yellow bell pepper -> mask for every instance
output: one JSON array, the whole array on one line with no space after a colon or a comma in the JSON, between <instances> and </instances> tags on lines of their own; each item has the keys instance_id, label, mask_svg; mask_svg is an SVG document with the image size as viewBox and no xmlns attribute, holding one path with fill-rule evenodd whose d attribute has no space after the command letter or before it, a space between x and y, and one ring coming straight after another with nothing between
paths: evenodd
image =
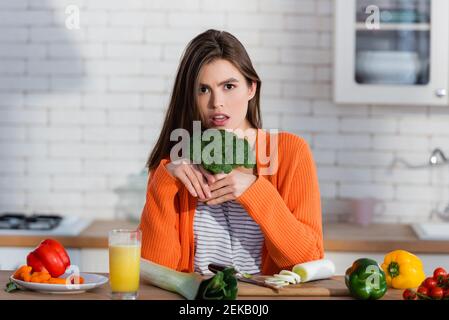
<instances>
[{"instance_id":1,"label":"yellow bell pepper","mask_svg":"<svg viewBox=\"0 0 449 320\"><path fill-rule=\"evenodd\" d=\"M387 254L381 267L385 271L386 277L387 285L393 288L401 289L414 288L418 287L426 277L423 268L421 260L413 254L404 250L396 250Z\"/></svg>"}]
</instances>

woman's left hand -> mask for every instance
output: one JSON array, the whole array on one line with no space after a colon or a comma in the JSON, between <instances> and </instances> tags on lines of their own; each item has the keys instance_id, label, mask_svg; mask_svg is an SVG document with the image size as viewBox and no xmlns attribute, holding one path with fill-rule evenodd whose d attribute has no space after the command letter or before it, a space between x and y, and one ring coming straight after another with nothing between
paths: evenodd
<instances>
[{"instance_id":1,"label":"woman's left hand","mask_svg":"<svg viewBox=\"0 0 449 320\"><path fill-rule=\"evenodd\" d=\"M252 173L248 173L248 170L238 168L233 170L228 174L218 174L214 176L218 179L214 183L209 186L212 195L213 196L203 201L210 205L216 205L228 201L234 200L246 191L256 180L257 176Z\"/></svg>"}]
</instances>

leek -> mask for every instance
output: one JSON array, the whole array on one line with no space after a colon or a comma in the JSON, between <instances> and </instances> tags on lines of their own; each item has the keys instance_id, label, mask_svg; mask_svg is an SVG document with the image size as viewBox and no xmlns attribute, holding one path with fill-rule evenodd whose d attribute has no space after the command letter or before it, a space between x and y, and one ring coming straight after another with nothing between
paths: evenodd
<instances>
[{"instance_id":1,"label":"leek","mask_svg":"<svg viewBox=\"0 0 449 320\"><path fill-rule=\"evenodd\" d=\"M300 276L302 282L307 282L317 280L326 279L332 277L335 273L335 267L334 263L330 260L326 259L322 259L320 260L316 260L303 263L297 264L293 267L292 271Z\"/></svg>"},{"instance_id":2,"label":"leek","mask_svg":"<svg viewBox=\"0 0 449 320\"><path fill-rule=\"evenodd\" d=\"M222 271L218 271L212 278L205 279L199 274L194 272L190 273L180 272L158 264L148 260L141 258L140 265L140 272L142 279L157 287L173 292L177 293L189 300L236 300L238 288L236 276L236 270L231 267L226 268Z\"/></svg>"}]
</instances>

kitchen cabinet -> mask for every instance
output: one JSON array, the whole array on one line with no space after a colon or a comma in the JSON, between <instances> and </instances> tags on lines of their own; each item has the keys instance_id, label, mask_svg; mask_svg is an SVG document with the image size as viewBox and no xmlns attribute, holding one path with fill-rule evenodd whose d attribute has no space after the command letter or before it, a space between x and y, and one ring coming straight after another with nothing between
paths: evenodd
<instances>
[{"instance_id":1,"label":"kitchen cabinet","mask_svg":"<svg viewBox=\"0 0 449 320\"><path fill-rule=\"evenodd\" d=\"M334 88L334 99L336 103L424 105L448 106L449 58L449 1L445 0L336 0L335 15Z\"/></svg>"},{"instance_id":2,"label":"kitchen cabinet","mask_svg":"<svg viewBox=\"0 0 449 320\"><path fill-rule=\"evenodd\" d=\"M109 272L109 253L108 249L82 249L80 255L81 266L80 270L86 272L90 272L105 273Z\"/></svg>"}]
</instances>

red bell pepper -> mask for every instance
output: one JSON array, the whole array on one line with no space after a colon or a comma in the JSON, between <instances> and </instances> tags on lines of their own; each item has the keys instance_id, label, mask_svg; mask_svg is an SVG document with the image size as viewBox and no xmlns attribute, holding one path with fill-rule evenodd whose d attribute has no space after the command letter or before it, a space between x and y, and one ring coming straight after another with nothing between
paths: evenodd
<instances>
[{"instance_id":1,"label":"red bell pepper","mask_svg":"<svg viewBox=\"0 0 449 320\"><path fill-rule=\"evenodd\" d=\"M70 266L70 260L69 256L63 246L57 241L53 239L46 239L40 243L36 249L29 253L27 257L27 265L32 267L33 272L38 272L47 271L53 277L58 277L64 273L66 269Z\"/></svg>"}]
</instances>

